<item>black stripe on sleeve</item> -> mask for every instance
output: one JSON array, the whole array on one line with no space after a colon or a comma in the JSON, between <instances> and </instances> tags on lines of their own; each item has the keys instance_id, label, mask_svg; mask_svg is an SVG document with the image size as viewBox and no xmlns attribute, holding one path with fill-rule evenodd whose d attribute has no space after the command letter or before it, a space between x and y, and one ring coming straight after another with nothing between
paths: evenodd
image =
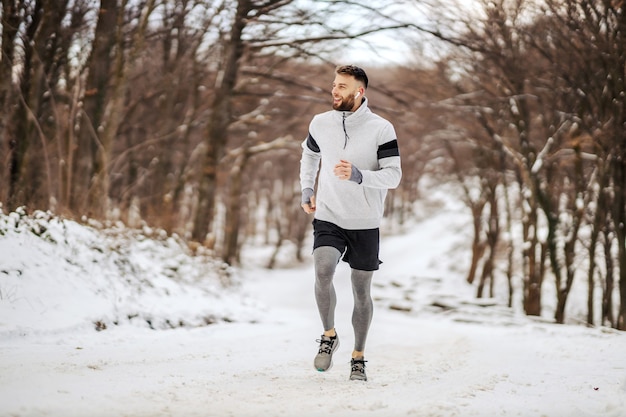
<instances>
[{"instance_id":1,"label":"black stripe on sleeve","mask_svg":"<svg viewBox=\"0 0 626 417\"><path fill-rule=\"evenodd\" d=\"M320 149L318 145L309 132L307 139L307 147L312 151L318 153L320 152Z\"/></svg>"},{"instance_id":2,"label":"black stripe on sleeve","mask_svg":"<svg viewBox=\"0 0 626 417\"><path fill-rule=\"evenodd\" d=\"M399 150L397 140L393 139L395 140L390 141L379 146L377 153L378 159L381 159L389 157L399 156Z\"/></svg>"}]
</instances>

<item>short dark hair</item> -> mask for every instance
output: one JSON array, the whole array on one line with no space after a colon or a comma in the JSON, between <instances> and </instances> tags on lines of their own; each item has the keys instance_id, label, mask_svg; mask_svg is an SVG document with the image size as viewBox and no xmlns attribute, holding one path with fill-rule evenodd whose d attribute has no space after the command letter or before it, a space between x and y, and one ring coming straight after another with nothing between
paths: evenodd
<instances>
[{"instance_id":1,"label":"short dark hair","mask_svg":"<svg viewBox=\"0 0 626 417\"><path fill-rule=\"evenodd\" d=\"M368 78L364 70L358 66L352 65L344 65L336 67L336 74L343 74L352 76L358 81L363 83L365 88L369 87L368 86Z\"/></svg>"}]
</instances>

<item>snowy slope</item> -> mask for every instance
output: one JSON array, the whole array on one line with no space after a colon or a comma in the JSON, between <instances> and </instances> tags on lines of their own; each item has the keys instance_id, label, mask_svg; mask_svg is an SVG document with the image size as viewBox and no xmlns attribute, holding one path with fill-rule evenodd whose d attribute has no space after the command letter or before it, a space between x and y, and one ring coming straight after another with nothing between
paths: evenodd
<instances>
[{"instance_id":1,"label":"snowy slope","mask_svg":"<svg viewBox=\"0 0 626 417\"><path fill-rule=\"evenodd\" d=\"M321 329L313 297L313 272L310 263L268 271L260 267L269 253L259 246L245 249L245 266L238 270L225 270L208 256L192 257L181 243L148 230L141 234L121 228L104 233L72 222L51 220L42 214L35 220L15 214L0 220L0 361L0 416L204 416L421 416L442 417L543 416L550 417L591 416L626 417L626 334L609 329L554 325L542 320L532 320L504 307L498 300L475 301L472 288L464 282L468 220L458 206L448 204L395 236L383 236L381 258L384 262L374 279L375 314L367 346L368 382L348 381L348 365L353 339L350 323L351 297L348 268L341 263L336 278L338 300L336 324L342 343L335 355L335 366L326 374L313 370L312 362ZM235 283L228 291L221 285L225 279ZM283 264L290 264L288 249Z\"/></svg>"},{"instance_id":2,"label":"snowy slope","mask_svg":"<svg viewBox=\"0 0 626 417\"><path fill-rule=\"evenodd\" d=\"M225 289L222 282L235 280L231 270L207 256L192 257L182 242L152 230L134 231L121 227L114 227L104 230L54 218L40 211L29 217L22 210L0 218L0 334L23 334L109 327L116 324L131 322L137 325L160 329L182 326L198 326L217 321L238 319L238 315L245 314L245 302L240 292Z\"/></svg>"}]
</instances>

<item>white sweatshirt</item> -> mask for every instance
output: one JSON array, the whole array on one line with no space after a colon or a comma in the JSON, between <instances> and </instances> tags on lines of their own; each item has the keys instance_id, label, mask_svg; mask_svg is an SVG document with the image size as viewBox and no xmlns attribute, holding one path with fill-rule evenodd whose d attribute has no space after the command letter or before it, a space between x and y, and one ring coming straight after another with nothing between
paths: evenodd
<instances>
[{"instance_id":1,"label":"white sweatshirt","mask_svg":"<svg viewBox=\"0 0 626 417\"><path fill-rule=\"evenodd\" d=\"M333 110L314 116L309 127L309 134L302 144L303 149L300 168L300 181L302 190L307 188L315 189L315 182L319 169L319 181L316 196L316 205L315 218L333 223L342 228L352 230L378 228L383 215L385 198L388 190L398 187L402 174L399 152L395 130L390 122L372 112L368 107L368 101L365 97L356 112L346 112ZM362 174L361 184L348 180L341 180L334 175L333 168L342 159L351 162Z\"/></svg>"}]
</instances>

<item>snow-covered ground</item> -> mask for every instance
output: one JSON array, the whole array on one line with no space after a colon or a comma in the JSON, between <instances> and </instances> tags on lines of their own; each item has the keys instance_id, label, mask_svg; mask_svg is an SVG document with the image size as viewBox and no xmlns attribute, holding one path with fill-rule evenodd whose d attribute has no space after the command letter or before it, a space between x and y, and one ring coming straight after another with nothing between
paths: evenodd
<instances>
[{"instance_id":1,"label":"snow-covered ground","mask_svg":"<svg viewBox=\"0 0 626 417\"><path fill-rule=\"evenodd\" d=\"M474 289L463 281L470 254L467 249L469 219L460 207L448 203L399 233L382 237L381 266L374 279L375 313L366 350L368 382L348 381L349 361L353 339L350 318L352 304L348 269L342 262L335 277L338 297L336 326L342 343L335 355L334 367L326 374L315 371L312 364L321 330L313 295L312 264L292 265L286 252L279 270L262 269L268 253L263 247L246 248L244 268L229 270L207 256L190 257L180 242L147 229L139 233L115 227L105 233L67 221L50 220L41 212L36 220L15 214L0 217L0 416L117 417L208 416L356 416L485 417L504 416L537 417L626 416L626 333L603 328L551 324L545 318L533 320L503 306L500 300L474 300ZM221 285L230 282L228 291Z\"/></svg>"}]
</instances>

